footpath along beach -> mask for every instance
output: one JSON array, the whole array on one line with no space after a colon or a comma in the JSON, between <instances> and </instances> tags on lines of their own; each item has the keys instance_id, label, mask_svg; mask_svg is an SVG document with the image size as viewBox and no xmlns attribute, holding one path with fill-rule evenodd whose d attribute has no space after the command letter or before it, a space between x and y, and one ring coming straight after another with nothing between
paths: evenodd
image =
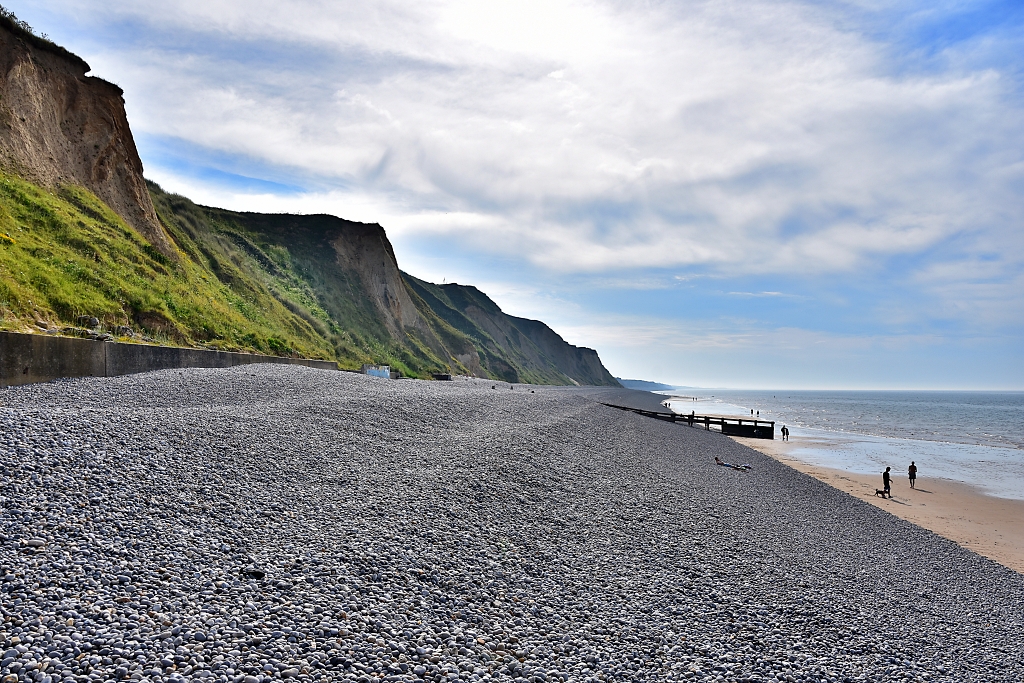
<instances>
[{"instance_id":1,"label":"footpath along beach","mask_svg":"<svg viewBox=\"0 0 1024 683\"><path fill-rule=\"evenodd\" d=\"M1024 576L719 434L681 427L599 405L590 391L465 382L392 381L300 367L267 365L218 370L167 371L109 379L89 378L0 390L0 647L0 681L199 680L240 683L271 681L683 681L1018 681L1024 668ZM753 465L747 473L714 465L714 457Z\"/></svg>"}]
</instances>

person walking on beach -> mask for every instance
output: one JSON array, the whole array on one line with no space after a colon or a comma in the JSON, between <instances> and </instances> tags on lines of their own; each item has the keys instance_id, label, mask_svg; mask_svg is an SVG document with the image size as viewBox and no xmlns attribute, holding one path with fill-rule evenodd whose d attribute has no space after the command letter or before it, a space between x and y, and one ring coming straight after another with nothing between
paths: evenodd
<instances>
[{"instance_id":1,"label":"person walking on beach","mask_svg":"<svg viewBox=\"0 0 1024 683\"><path fill-rule=\"evenodd\" d=\"M916 476L917 472L917 468L913 460L908 469L908 473L911 489L915 488Z\"/></svg>"},{"instance_id":2,"label":"person walking on beach","mask_svg":"<svg viewBox=\"0 0 1024 683\"><path fill-rule=\"evenodd\" d=\"M886 495L891 498L891 486L890 473L891 467L887 467L883 474L883 489Z\"/></svg>"},{"instance_id":3,"label":"person walking on beach","mask_svg":"<svg viewBox=\"0 0 1024 683\"><path fill-rule=\"evenodd\" d=\"M789 439L789 432L788 428L784 425L783 424L781 431L782 436L784 441L788 441Z\"/></svg>"}]
</instances>

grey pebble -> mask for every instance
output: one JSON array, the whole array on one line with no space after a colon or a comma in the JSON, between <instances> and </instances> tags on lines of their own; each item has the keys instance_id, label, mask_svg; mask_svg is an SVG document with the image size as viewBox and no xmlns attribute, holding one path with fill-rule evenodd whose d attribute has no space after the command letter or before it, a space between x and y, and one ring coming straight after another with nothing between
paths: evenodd
<instances>
[{"instance_id":1,"label":"grey pebble","mask_svg":"<svg viewBox=\"0 0 1024 683\"><path fill-rule=\"evenodd\" d=\"M493 381L384 382L301 367L263 365L225 370L176 370L105 379L89 378L0 390L0 652L0 681L204 681L252 683L283 679L307 681L753 681L1016 681L1024 667L1024 577L720 436L602 407L609 389L533 387L530 392L495 392ZM742 474L714 466L714 455L755 465Z\"/></svg>"}]
</instances>

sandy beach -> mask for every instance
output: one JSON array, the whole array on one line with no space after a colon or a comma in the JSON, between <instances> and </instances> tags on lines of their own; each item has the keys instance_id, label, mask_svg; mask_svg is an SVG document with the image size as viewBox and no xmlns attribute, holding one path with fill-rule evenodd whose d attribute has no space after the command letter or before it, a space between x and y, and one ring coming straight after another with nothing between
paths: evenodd
<instances>
[{"instance_id":1,"label":"sandy beach","mask_svg":"<svg viewBox=\"0 0 1024 683\"><path fill-rule=\"evenodd\" d=\"M910 489L905 471L893 472L892 499L884 499L874 494L882 485L881 474L869 475L807 464L791 455L791 450L799 445L799 438L794 436L790 442L732 437L737 441L849 494L951 540L966 548L1018 572L1024 573L1024 501L994 497L964 483L945 479L919 477L916 489Z\"/></svg>"}]
</instances>

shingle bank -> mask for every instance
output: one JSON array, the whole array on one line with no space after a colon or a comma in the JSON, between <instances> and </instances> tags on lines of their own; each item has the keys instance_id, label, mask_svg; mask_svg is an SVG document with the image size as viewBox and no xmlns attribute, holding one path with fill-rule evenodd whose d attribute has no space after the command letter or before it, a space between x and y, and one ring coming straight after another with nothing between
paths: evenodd
<instances>
[{"instance_id":1,"label":"shingle bank","mask_svg":"<svg viewBox=\"0 0 1024 683\"><path fill-rule=\"evenodd\" d=\"M25 386L0 391L0 563L2 680L180 680L545 681L630 680L765 681L1012 681L1024 671L1024 577L719 436L597 406L580 389L493 390L493 382L395 382L301 367L260 365L220 370L196 369ZM752 473L714 466L714 456L753 464Z\"/></svg>"}]
</instances>

